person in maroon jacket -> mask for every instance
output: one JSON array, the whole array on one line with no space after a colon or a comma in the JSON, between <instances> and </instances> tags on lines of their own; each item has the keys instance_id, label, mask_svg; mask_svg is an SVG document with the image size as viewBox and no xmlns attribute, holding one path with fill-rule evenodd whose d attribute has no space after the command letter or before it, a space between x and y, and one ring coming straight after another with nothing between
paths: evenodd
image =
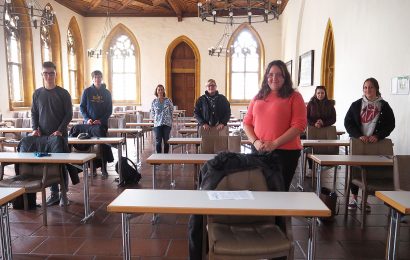
<instances>
[{"instance_id":1,"label":"person in maroon jacket","mask_svg":"<svg viewBox=\"0 0 410 260\"><path fill-rule=\"evenodd\" d=\"M319 128L325 127L333 125L336 121L336 112L334 106L334 100L329 100L327 96L326 88L323 86L317 86L315 90L315 94L310 100L307 106L307 117L309 126L313 126Z\"/></svg>"}]
</instances>

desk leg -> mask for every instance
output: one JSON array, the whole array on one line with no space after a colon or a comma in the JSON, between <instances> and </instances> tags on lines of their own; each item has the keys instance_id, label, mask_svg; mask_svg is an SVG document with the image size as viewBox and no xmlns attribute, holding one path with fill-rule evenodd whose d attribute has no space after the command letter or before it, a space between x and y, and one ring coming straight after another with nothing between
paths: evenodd
<instances>
[{"instance_id":1,"label":"desk leg","mask_svg":"<svg viewBox=\"0 0 410 260\"><path fill-rule=\"evenodd\" d=\"M140 138L140 133L137 133L137 138L136 142L137 141L136 143L137 147L136 145L137 160L137 164L139 167L140 163L140 140L141 136Z\"/></svg>"},{"instance_id":2,"label":"desk leg","mask_svg":"<svg viewBox=\"0 0 410 260\"><path fill-rule=\"evenodd\" d=\"M304 161L303 161L305 157L304 158L305 152L303 148L301 151L301 156L299 162L300 160L300 170L298 182L297 187L299 189L302 191L304 190L303 183L304 185L304 171L303 167L304 165Z\"/></svg>"},{"instance_id":3,"label":"desk leg","mask_svg":"<svg viewBox=\"0 0 410 260\"><path fill-rule=\"evenodd\" d=\"M154 191L156 188L156 165L154 164L152 165L153 169L152 180L153 186ZM153 225L157 222L158 218L158 215L154 213L152 217L152 221L151 221Z\"/></svg>"},{"instance_id":4,"label":"desk leg","mask_svg":"<svg viewBox=\"0 0 410 260\"><path fill-rule=\"evenodd\" d=\"M121 214L122 222L122 234L123 254L123 259L126 260L130 260L131 256L130 239L130 220L131 214L127 213L123 213Z\"/></svg>"},{"instance_id":5,"label":"desk leg","mask_svg":"<svg viewBox=\"0 0 410 260\"><path fill-rule=\"evenodd\" d=\"M317 180L316 185L317 183L316 188L316 193L319 197L321 190L321 179L322 165L317 165L316 170L317 168L316 173L317 173L316 176Z\"/></svg>"},{"instance_id":6,"label":"desk leg","mask_svg":"<svg viewBox=\"0 0 410 260\"><path fill-rule=\"evenodd\" d=\"M124 146L125 144L125 153L126 157L128 157L128 153L127 149L128 151L127 146L127 135L128 134L124 133L120 136L123 137L125 141Z\"/></svg>"},{"instance_id":7,"label":"desk leg","mask_svg":"<svg viewBox=\"0 0 410 260\"><path fill-rule=\"evenodd\" d=\"M118 162L119 162L122 156L122 143L119 143L118 146ZM122 172L122 167L118 167L119 180L119 184L122 184L123 179ZM120 163L117 164L120 165Z\"/></svg>"},{"instance_id":8,"label":"desk leg","mask_svg":"<svg viewBox=\"0 0 410 260\"><path fill-rule=\"evenodd\" d=\"M401 214L396 210L392 208L390 210L391 212L389 229L387 241L386 255L385 259L390 260L398 259L398 251L400 228L400 222Z\"/></svg>"},{"instance_id":9,"label":"desk leg","mask_svg":"<svg viewBox=\"0 0 410 260\"><path fill-rule=\"evenodd\" d=\"M308 260L312 260L315 259L315 255L316 239L316 227L318 219L319 218L316 217L308 219L309 226L309 230L308 249L308 253L307 258Z\"/></svg>"},{"instance_id":10,"label":"desk leg","mask_svg":"<svg viewBox=\"0 0 410 260\"><path fill-rule=\"evenodd\" d=\"M1 237L2 255L2 259L9 260L13 259L12 258L12 249L11 242L10 227L8 209L8 203L7 203L1 206L1 219L0 223L1 233Z\"/></svg>"},{"instance_id":11,"label":"desk leg","mask_svg":"<svg viewBox=\"0 0 410 260\"><path fill-rule=\"evenodd\" d=\"M83 164L83 172L84 188L83 186L84 192L84 207L85 215L83 219L82 218L81 223L86 223L88 219L94 216L94 211L91 212L90 208L89 199L89 194L88 175L88 163L84 163L86 164Z\"/></svg>"}]
</instances>

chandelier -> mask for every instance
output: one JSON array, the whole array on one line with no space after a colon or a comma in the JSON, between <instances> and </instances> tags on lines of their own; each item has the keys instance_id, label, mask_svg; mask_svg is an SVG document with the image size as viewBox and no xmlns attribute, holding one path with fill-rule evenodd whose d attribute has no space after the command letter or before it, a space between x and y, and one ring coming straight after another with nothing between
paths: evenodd
<instances>
[{"instance_id":1,"label":"chandelier","mask_svg":"<svg viewBox=\"0 0 410 260\"><path fill-rule=\"evenodd\" d=\"M107 15L104 26L102 34L99 40L95 46L96 47L87 50L87 54L89 58L101 58L103 54L103 44L105 40L110 32L112 30L113 26L110 15L110 1L108 1L107 10ZM107 52L109 53L104 53L108 55L111 53Z\"/></svg>"},{"instance_id":2,"label":"chandelier","mask_svg":"<svg viewBox=\"0 0 410 260\"><path fill-rule=\"evenodd\" d=\"M208 54L211 56L224 57L228 56L232 53L233 49L233 46L226 47L232 34L233 29L231 24L225 24L224 32L221 37L215 45L209 48L208 49Z\"/></svg>"},{"instance_id":3,"label":"chandelier","mask_svg":"<svg viewBox=\"0 0 410 260\"><path fill-rule=\"evenodd\" d=\"M215 23L232 24L240 24L245 22L252 23L256 23L267 22L271 20L279 18L279 6L282 2L281 0L277 0L275 5L271 3L271 0L207 0L203 3L198 1L198 17L202 19L202 21L207 21Z\"/></svg>"},{"instance_id":4,"label":"chandelier","mask_svg":"<svg viewBox=\"0 0 410 260\"><path fill-rule=\"evenodd\" d=\"M16 5L15 0L0 0L0 26L11 26L19 28L35 27L36 29L40 26L51 26L54 22L54 18L55 12L53 12L47 4L44 9L36 0L29 0L23 1L23 6ZM29 23L25 22L24 16L28 18Z\"/></svg>"}]
</instances>

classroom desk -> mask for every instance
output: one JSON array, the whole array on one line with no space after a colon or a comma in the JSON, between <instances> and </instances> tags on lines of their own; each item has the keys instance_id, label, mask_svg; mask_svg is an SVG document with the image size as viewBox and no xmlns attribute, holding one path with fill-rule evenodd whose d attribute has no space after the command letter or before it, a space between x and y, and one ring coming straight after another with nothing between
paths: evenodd
<instances>
[{"instance_id":1,"label":"classroom desk","mask_svg":"<svg viewBox=\"0 0 410 260\"><path fill-rule=\"evenodd\" d=\"M146 123L126 123L126 127L154 127L154 123L148 122L144 122Z\"/></svg>"},{"instance_id":2,"label":"classroom desk","mask_svg":"<svg viewBox=\"0 0 410 260\"><path fill-rule=\"evenodd\" d=\"M190 145L188 144L196 145L197 151L198 154L198 149L201 143L202 139L201 137L172 137L168 140L168 144L173 145ZM240 141L242 145L247 144L251 144L250 140L246 139ZM172 148L171 151L172 153Z\"/></svg>"},{"instance_id":3,"label":"classroom desk","mask_svg":"<svg viewBox=\"0 0 410 260\"><path fill-rule=\"evenodd\" d=\"M299 174L298 182L297 187L298 188L303 191L304 189L303 187L305 174L306 172L304 159L305 159L306 148L325 147L339 147L344 146L345 148L345 152L346 156L348 153L348 149L350 145L350 140L314 140L302 139L301 142L303 148L301 152L301 161L300 159L301 165L301 170ZM347 174L347 168L346 170L346 176Z\"/></svg>"},{"instance_id":4,"label":"classroom desk","mask_svg":"<svg viewBox=\"0 0 410 260\"><path fill-rule=\"evenodd\" d=\"M5 128L0 128L0 134L11 133L29 133L33 132L33 129L31 128L23 128L7 127L3 127Z\"/></svg>"},{"instance_id":5,"label":"classroom desk","mask_svg":"<svg viewBox=\"0 0 410 260\"><path fill-rule=\"evenodd\" d=\"M83 176L84 183L83 187L84 193L84 205L85 215L81 222L84 223L90 218L94 215L94 212L90 212L89 197L88 174L88 163L97 156L91 153L51 153L51 156L40 157L36 157L33 153L22 153L6 152L2 152L0 155L0 163L23 163L62 164L75 164L83 166ZM0 171L3 169L0 167Z\"/></svg>"},{"instance_id":6,"label":"classroom desk","mask_svg":"<svg viewBox=\"0 0 410 260\"><path fill-rule=\"evenodd\" d=\"M6 137L0 137L0 152L4 151L3 150L3 141L7 140L6 139Z\"/></svg>"},{"instance_id":7,"label":"classroom desk","mask_svg":"<svg viewBox=\"0 0 410 260\"><path fill-rule=\"evenodd\" d=\"M122 146L125 141L126 140L122 137L93 137L89 139L79 139L75 137L69 137L68 139L68 143L69 145L78 144L99 145L104 144L110 145L114 144L118 145L118 159L119 161L122 156ZM119 180L120 184L122 180L122 176L121 167L118 167Z\"/></svg>"},{"instance_id":8,"label":"classroom desk","mask_svg":"<svg viewBox=\"0 0 410 260\"><path fill-rule=\"evenodd\" d=\"M131 258L130 245L130 215L134 213L174 214L225 215L246 215L269 216L300 216L312 218L309 222L308 259L314 259L315 255L316 229L317 217L327 217L331 215L330 211L320 199L313 193L307 192L303 193L299 192L252 192L255 200L240 200L220 201L208 200L207 191L199 190L161 190L127 189L106 207L108 212L121 213L122 223L123 259L127 260Z\"/></svg>"},{"instance_id":9,"label":"classroom desk","mask_svg":"<svg viewBox=\"0 0 410 260\"><path fill-rule=\"evenodd\" d=\"M178 133L182 135L186 135L190 134L189 135L193 134L198 135L198 129L196 128L182 128L178 130Z\"/></svg>"},{"instance_id":10,"label":"classroom desk","mask_svg":"<svg viewBox=\"0 0 410 260\"><path fill-rule=\"evenodd\" d=\"M140 147L142 147L142 143L140 143L141 139L140 137L141 137L143 131L142 129L132 128L109 128L107 133L120 134L123 139L124 137L125 143L124 142L125 145L126 157L128 157L127 147L127 143L126 141L127 135L135 135L137 140L137 145L136 149L137 153L137 163L141 162L140 161Z\"/></svg>"},{"instance_id":11,"label":"classroom desk","mask_svg":"<svg viewBox=\"0 0 410 260\"><path fill-rule=\"evenodd\" d=\"M316 192L319 197L319 193L320 195L321 182L320 178L323 165L324 166L336 166L340 165L351 166L393 166L393 160L391 156L377 155L322 155L308 154L308 158L311 158L315 164L316 164L320 167L316 167L317 173Z\"/></svg>"},{"instance_id":12,"label":"classroom desk","mask_svg":"<svg viewBox=\"0 0 410 260\"><path fill-rule=\"evenodd\" d=\"M241 126L241 122L228 122L227 125L229 127L239 127ZM198 125L198 123L192 122L185 122L184 125L184 127L197 127Z\"/></svg>"},{"instance_id":13,"label":"classroom desk","mask_svg":"<svg viewBox=\"0 0 410 260\"><path fill-rule=\"evenodd\" d=\"M11 241L10 228L8 208L8 203L12 200L21 195L24 194L24 188L0 188L0 196L1 216L0 225L1 237L2 259L8 260L12 260L12 250Z\"/></svg>"},{"instance_id":14,"label":"classroom desk","mask_svg":"<svg viewBox=\"0 0 410 260\"><path fill-rule=\"evenodd\" d=\"M376 191L375 195L390 207L390 220L389 229L386 246L386 254L385 259L389 260L398 259L398 254L400 228L400 220L403 215L410 215L410 191Z\"/></svg>"},{"instance_id":15,"label":"classroom desk","mask_svg":"<svg viewBox=\"0 0 410 260\"><path fill-rule=\"evenodd\" d=\"M147 158L146 162L152 165L153 171L152 170L153 176L152 174L153 189L157 188L156 187L156 183L155 179L156 173L156 169L155 164L193 164L195 165L202 164L215 157L215 154L153 154ZM175 181L173 178L173 172L171 169L171 187L175 187ZM195 173L194 175L194 183L195 181Z\"/></svg>"}]
</instances>

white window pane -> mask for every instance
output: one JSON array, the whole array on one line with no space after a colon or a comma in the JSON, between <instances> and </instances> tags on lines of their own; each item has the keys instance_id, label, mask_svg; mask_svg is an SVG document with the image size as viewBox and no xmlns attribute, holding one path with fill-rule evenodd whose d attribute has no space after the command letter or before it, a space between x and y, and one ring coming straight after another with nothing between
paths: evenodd
<instances>
[{"instance_id":1,"label":"white window pane","mask_svg":"<svg viewBox=\"0 0 410 260\"><path fill-rule=\"evenodd\" d=\"M123 72L124 67L123 64L123 59L119 58L117 58L113 57L112 60L112 67L113 73L118 73Z\"/></svg>"},{"instance_id":2,"label":"white window pane","mask_svg":"<svg viewBox=\"0 0 410 260\"><path fill-rule=\"evenodd\" d=\"M19 63L19 53L18 42L16 38L15 37L11 37L10 39L9 50L9 61L11 62L15 62Z\"/></svg>"},{"instance_id":3,"label":"white window pane","mask_svg":"<svg viewBox=\"0 0 410 260\"><path fill-rule=\"evenodd\" d=\"M241 57L232 56L232 72L243 72L245 68L244 63L244 59L245 58Z\"/></svg>"},{"instance_id":4,"label":"white window pane","mask_svg":"<svg viewBox=\"0 0 410 260\"><path fill-rule=\"evenodd\" d=\"M259 66L259 58L257 57L247 57L246 60L246 71L249 72L258 72Z\"/></svg>"},{"instance_id":5,"label":"white window pane","mask_svg":"<svg viewBox=\"0 0 410 260\"><path fill-rule=\"evenodd\" d=\"M136 78L135 74L125 74L124 77L124 100L135 100L136 98Z\"/></svg>"},{"instance_id":6,"label":"white window pane","mask_svg":"<svg viewBox=\"0 0 410 260\"><path fill-rule=\"evenodd\" d=\"M70 93L72 98L76 98L76 90L75 92L77 83L76 71L71 71L73 70L69 71L70 83Z\"/></svg>"},{"instance_id":7,"label":"white window pane","mask_svg":"<svg viewBox=\"0 0 410 260\"><path fill-rule=\"evenodd\" d=\"M11 65L11 70L10 68L11 73L10 78L13 95L13 101L22 101L21 84L21 80L20 75L21 71L21 67L16 65Z\"/></svg>"},{"instance_id":8,"label":"white window pane","mask_svg":"<svg viewBox=\"0 0 410 260\"><path fill-rule=\"evenodd\" d=\"M122 100L123 98L123 82L122 75L113 73L112 78L112 95L114 100Z\"/></svg>"},{"instance_id":9,"label":"white window pane","mask_svg":"<svg viewBox=\"0 0 410 260\"><path fill-rule=\"evenodd\" d=\"M125 72L135 72L135 57L133 56L129 56L131 57L127 57L124 59L125 65L124 70L125 68Z\"/></svg>"},{"instance_id":10,"label":"white window pane","mask_svg":"<svg viewBox=\"0 0 410 260\"><path fill-rule=\"evenodd\" d=\"M244 97L244 86L245 88L244 81L244 74L242 73L232 73L231 89L232 91L231 98L234 99L243 99Z\"/></svg>"},{"instance_id":11,"label":"white window pane","mask_svg":"<svg viewBox=\"0 0 410 260\"><path fill-rule=\"evenodd\" d=\"M256 73L247 73L245 76L245 98L243 99L252 99L257 93L259 89L258 78L258 74Z\"/></svg>"}]
</instances>

